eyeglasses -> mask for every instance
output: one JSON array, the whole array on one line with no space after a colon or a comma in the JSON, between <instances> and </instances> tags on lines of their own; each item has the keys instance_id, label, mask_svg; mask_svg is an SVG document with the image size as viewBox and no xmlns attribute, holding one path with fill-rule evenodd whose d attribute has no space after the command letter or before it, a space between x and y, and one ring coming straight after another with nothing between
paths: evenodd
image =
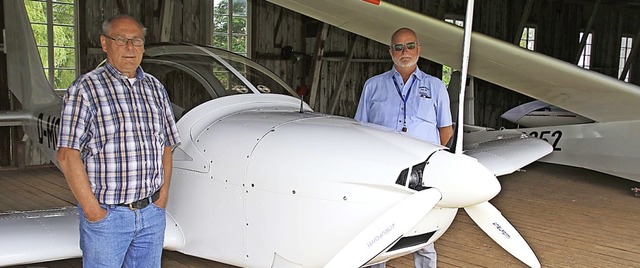
<instances>
[{"instance_id":1,"label":"eyeglasses","mask_svg":"<svg viewBox=\"0 0 640 268\"><path fill-rule=\"evenodd\" d=\"M410 43L402 44L396 44L392 45L392 48L396 51L398 52L403 50L405 46L408 50L412 50L416 48L418 44L417 42L408 42Z\"/></svg>"},{"instance_id":2,"label":"eyeglasses","mask_svg":"<svg viewBox=\"0 0 640 268\"><path fill-rule=\"evenodd\" d=\"M116 45L121 46L126 46L129 41L131 41L131 44L134 46L143 46L145 41L143 38L136 37L132 38L127 38L119 36L114 38L103 34L103 36L115 41Z\"/></svg>"}]
</instances>

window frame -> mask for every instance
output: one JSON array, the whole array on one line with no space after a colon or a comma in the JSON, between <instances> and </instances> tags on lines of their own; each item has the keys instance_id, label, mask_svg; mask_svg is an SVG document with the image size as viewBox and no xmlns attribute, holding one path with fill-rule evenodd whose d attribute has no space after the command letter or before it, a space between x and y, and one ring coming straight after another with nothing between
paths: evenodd
<instances>
[{"instance_id":1,"label":"window frame","mask_svg":"<svg viewBox=\"0 0 640 268\"><path fill-rule=\"evenodd\" d=\"M593 36L593 32L589 32L583 49L581 52L577 65L585 69L590 69L591 65L592 51ZM579 35L578 43L579 45L585 32L581 31Z\"/></svg>"},{"instance_id":2,"label":"window frame","mask_svg":"<svg viewBox=\"0 0 640 268\"><path fill-rule=\"evenodd\" d=\"M535 43L537 35L537 30L535 26L525 26L523 29L521 36L520 41L518 45L523 48L533 51L535 51ZM533 36L530 35L531 31L532 33Z\"/></svg>"},{"instance_id":3,"label":"window frame","mask_svg":"<svg viewBox=\"0 0 640 268\"><path fill-rule=\"evenodd\" d=\"M228 4L227 13L222 16L227 16L229 23L233 22L234 18L242 18L246 19L246 33L242 34L234 33L232 27L227 27L227 32L225 34L227 38L227 47L222 47L214 46L213 41L214 36L221 33L214 32L214 18L216 15L214 11L216 5L215 0L209 2L208 7L209 13L207 25L207 43L212 46L230 51L250 58L252 54L252 42L251 38L252 26L252 0L245 0L247 8L246 7L247 14L243 16L234 15L232 11L233 9L234 0L227 0ZM245 42L246 52L233 51L233 38L238 36L244 36L246 41Z\"/></svg>"},{"instance_id":4,"label":"window frame","mask_svg":"<svg viewBox=\"0 0 640 268\"><path fill-rule=\"evenodd\" d=\"M78 1L74 0L61 1L55 0L26 0L24 1L45 3L46 21L44 22L33 22L30 16L29 21L32 27L35 25L40 25L46 27L47 39L45 44L38 44L36 39L36 46L38 50L43 49L47 51L47 62L42 63L43 70L47 79L52 87L57 91L64 90L71 85L57 85L55 81L56 75L56 71L62 70L65 71L73 71L74 77L78 76L80 68L79 55L79 48L78 5ZM54 4L59 5L69 5L73 7L73 24L58 23L54 21ZM73 28L74 39L73 42L73 46L56 45L54 30L55 27L64 27ZM74 57L74 67L55 67L55 53L56 49L72 49Z\"/></svg>"},{"instance_id":5,"label":"window frame","mask_svg":"<svg viewBox=\"0 0 640 268\"><path fill-rule=\"evenodd\" d=\"M634 37L630 35L623 35L622 37L621 35L620 52L619 59L618 78L621 78L622 71L623 71L627 60L629 60L629 56L631 55L632 46L633 46ZM628 71L624 79L620 79L626 82L629 82L630 71ZM626 40L627 42L624 41Z\"/></svg>"},{"instance_id":6,"label":"window frame","mask_svg":"<svg viewBox=\"0 0 640 268\"><path fill-rule=\"evenodd\" d=\"M450 80L451 78L451 74L456 70L447 65L442 64L442 79L441 79L447 88L449 87ZM444 20L446 22L459 27L464 28L464 18L463 16L453 15L447 15Z\"/></svg>"}]
</instances>

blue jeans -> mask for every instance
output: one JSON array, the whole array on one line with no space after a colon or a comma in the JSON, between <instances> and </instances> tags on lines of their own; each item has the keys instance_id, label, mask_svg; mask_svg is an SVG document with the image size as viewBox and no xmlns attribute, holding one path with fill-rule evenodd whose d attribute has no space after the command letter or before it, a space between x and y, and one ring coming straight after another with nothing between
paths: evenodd
<instances>
[{"instance_id":1,"label":"blue jeans","mask_svg":"<svg viewBox=\"0 0 640 268\"><path fill-rule=\"evenodd\" d=\"M110 205L101 205L107 212L107 216L102 220L95 222L88 221L80 207L78 209L80 220L80 245L83 255L83 268L103 267L116 268L124 267L128 268L139 267L160 267L166 222L165 210L154 205L153 203L142 209L131 210L127 207Z\"/></svg>"}]
</instances>

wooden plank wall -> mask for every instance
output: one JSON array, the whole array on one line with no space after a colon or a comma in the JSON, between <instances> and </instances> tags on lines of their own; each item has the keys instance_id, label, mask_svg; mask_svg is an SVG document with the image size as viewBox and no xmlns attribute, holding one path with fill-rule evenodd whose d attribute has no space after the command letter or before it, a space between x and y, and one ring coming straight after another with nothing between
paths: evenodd
<instances>
[{"instance_id":1,"label":"wooden plank wall","mask_svg":"<svg viewBox=\"0 0 640 268\"><path fill-rule=\"evenodd\" d=\"M99 46L100 24L106 18L117 13L126 13L139 18L147 28L147 43L159 42L163 7L167 3L173 6L169 42L188 42L207 45L211 35L207 29L212 20L210 13L214 2L208 0L137 0L127 1L113 0L109 1L79 1L80 11L80 71L84 73L96 67L106 57ZM315 39L319 24L314 20L262 0L253 0L250 5L252 14L250 30L251 40L250 56L282 78L294 88L304 85L311 87L309 68L311 57L315 49ZM387 45L358 37L353 60L344 72L344 59L356 35L331 26L325 44L325 60L322 64L318 84L318 99L314 110L352 117L355 112L362 88L367 78L391 68ZM579 32L585 29L592 13L593 4L586 1L558 0L540 0L533 3L526 26L536 26L536 51L567 61L574 61L578 53L578 42ZM617 76L619 58L620 36L635 36L640 30L640 17L636 16L638 10L621 8L605 4L601 4L593 24L592 69L613 76ZM474 30L509 42L517 36L516 29L522 18L527 1L499 0L486 0L475 4ZM476 113L476 124L497 128L514 126L498 117L505 111L531 99L522 95L477 79L475 83ZM443 1L439 0L409 1L401 0L388 1L439 18L454 16L464 18L466 0ZM0 127L0 154L15 157L18 151L10 151L23 139L20 133L10 134L7 127ZM168 89L171 97L185 103L195 96L186 89L193 86L192 81L176 81ZM9 109L8 90L0 75L0 110ZM422 69L435 76L441 76L441 65L421 60L419 64ZM293 50L307 56L296 58L283 59L280 54L285 46L291 46ZM330 111L330 100L336 95L342 74L346 75L334 112ZM630 82L640 85L640 68L631 68ZM26 149L25 155L33 155L32 163L41 163L36 149ZM0 166L16 166L15 162L2 158ZM633 60L634 67L640 63L637 55ZM10 143L6 142L9 135L13 136Z\"/></svg>"},{"instance_id":2,"label":"wooden plank wall","mask_svg":"<svg viewBox=\"0 0 640 268\"><path fill-rule=\"evenodd\" d=\"M6 111L11 110L10 99L11 94L8 89L7 72L0 72L0 111ZM12 127L0 127L0 138L0 148L0 152L7 152L7 154L3 154L9 156L11 151L11 140L9 139L11 132ZM7 58L4 52L4 44L3 46L3 50L0 54L0 69L7 70ZM0 28L4 29L4 4L0 2ZM0 166L6 166L13 165L10 157L2 157L0 160Z\"/></svg>"},{"instance_id":3,"label":"wooden plank wall","mask_svg":"<svg viewBox=\"0 0 640 268\"><path fill-rule=\"evenodd\" d=\"M252 11L252 45L251 49L252 53L252 58L269 69L289 84L294 89L299 86L305 84L305 79L308 75L309 60L305 57L299 59L295 57L286 58L281 55L284 47L289 46L296 52L300 52L304 53L306 46L305 30L308 25L303 20L303 16L264 1L254 1Z\"/></svg>"},{"instance_id":4,"label":"wooden plank wall","mask_svg":"<svg viewBox=\"0 0 640 268\"><path fill-rule=\"evenodd\" d=\"M536 39L536 51L568 61L574 61L578 52L578 43L579 31L585 29L593 8L590 3L571 1L546 1L534 1L526 27L536 27L538 35ZM624 33L634 35L638 31L631 26L639 21L632 12L614 8L610 6L601 6L592 30L605 33L593 45L593 69L617 77L617 70L619 47L619 36ZM371 62L353 62L347 70L346 79L334 114L353 117L364 82L368 77L389 70L391 62L379 62L389 58L386 45L373 41L362 41L356 47L354 54L356 59L371 59ZM515 32L524 11L526 1L488 0L477 4L475 9L474 30L511 43L520 33ZM476 80L475 96L476 100L476 123L492 127L515 127L499 117L502 113L513 107L531 100L530 98L483 81ZM335 94L342 75L343 61L323 61L318 90L319 97L314 109L320 112L329 112L329 101ZM263 23L269 16L273 17L290 12L263 1L258 1L259 10L268 12L255 12L261 23L254 30L254 39L262 44L254 47L256 53L267 53L277 54L277 49L262 50L274 36L275 23ZM435 17L440 9L442 16L464 16L466 1L390 1L391 2ZM336 56L345 56L354 37L344 31L331 26L325 44L325 57ZM285 71L292 67L297 68L296 62L269 59L265 58L266 65L295 87L301 83ZM275 34L277 40L291 39L297 52L300 48L294 27L289 27L289 32L281 31ZM420 62L421 69L437 76L441 75L438 64L431 64ZM314 50L315 34L307 34L305 52L310 55ZM287 23L299 24L300 18L294 15L280 20L278 28L283 29ZM631 74L632 80L640 75L640 68ZM275 48L284 44L274 42ZM303 22L302 27L308 27Z\"/></svg>"}]
</instances>

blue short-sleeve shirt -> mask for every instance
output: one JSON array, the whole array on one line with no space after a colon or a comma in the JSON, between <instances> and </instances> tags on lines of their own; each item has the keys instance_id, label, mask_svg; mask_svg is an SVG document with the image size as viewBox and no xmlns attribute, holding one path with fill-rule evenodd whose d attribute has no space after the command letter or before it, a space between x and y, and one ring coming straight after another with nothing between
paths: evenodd
<instances>
[{"instance_id":1,"label":"blue short-sleeve shirt","mask_svg":"<svg viewBox=\"0 0 640 268\"><path fill-rule=\"evenodd\" d=\"M406 127L408 135L429 142L440 144L439 128L452 125L449 98L446 88L441 80L427 74L416 68L405 84L397 69L393 68L388 71L370 78L366 81L355 116L355 120L379 125L399 131Z\"/></svg>"}]
</instances>

